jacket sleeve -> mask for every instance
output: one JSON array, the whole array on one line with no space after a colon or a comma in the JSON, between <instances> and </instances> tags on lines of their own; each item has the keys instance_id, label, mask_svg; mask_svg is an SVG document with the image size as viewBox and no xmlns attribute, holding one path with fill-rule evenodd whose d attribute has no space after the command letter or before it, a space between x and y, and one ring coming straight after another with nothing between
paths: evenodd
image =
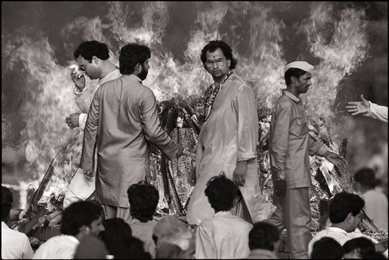
<instances>
[{"instance_id":1,"label":"jacket sleeve","mask_svg":"<svg viewBox=\"0 0 389 260\"><path fill-rule=\"evenodd\" d=\"M290 103L286 102L275 105L271 121L270 136L269 144L270 152L270 158L272 175L284 180L285 180L285 167L286 159L288 152L289 137L290 123L292 120L292 107Z\"/></svg>"},{"instance_id":2,"label":"jacket sleeve","mask_svg":"<svg viewBox=\"0 0 389 260\"><path fill-rule=\"evenodd\" d=\"M82 153L80 167L84 170L94 170L94 154L96 146L99 112L100 98L97 91L93 99L89 110L85 127L84 134Z\"/></svg>"},{"instance_id":3,"label":"jacket sleeve","mask_svg":"<svg viewBox=\"0 0 389 260\"><path fill-rule=\"evenodd\" d=\"M244 161L256 158L256 147L258 140L258 118L255 99L254 94L251 88L246 85L242 85L239 89L235 98L233 104L237 113L238 131L237 129L238 157L237 161Z\"/></svg>"},{"instance_id":4,"label":"jacket sleeve","mask_svg":"<svg viewBox=\"0 0 389 260\"><path fill-rule=\"evenodd\" d=\"M162 129L156 105L156 99L152 91L148 89L145 93L142 99L141 104L141 121L146 140L157 146L170 160L174 159L178 150L177 144L170 138L166 132Z\"/></svg>"}]
</instances>

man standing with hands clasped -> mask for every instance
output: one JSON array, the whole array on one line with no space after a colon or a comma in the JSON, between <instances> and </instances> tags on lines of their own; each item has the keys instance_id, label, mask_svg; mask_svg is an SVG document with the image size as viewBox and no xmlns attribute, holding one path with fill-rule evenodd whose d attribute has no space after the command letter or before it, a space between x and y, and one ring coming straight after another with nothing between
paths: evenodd
<instances>
[{"instance_id":1,"label":"man standing with hands clasped","mask_svg":"<svg viewBox=\"0 0 389 260\"><path fill-rule=\"evenodd\" d=\"M308 122L301 99L298 96L307 92L311 84L313 66L304 61L296 61L287 65L285 71L286 90L283 90L283 94L277 101L273 109L270 129L269 150L272 176L274 188L273 204L278 207L271 217L265 221L272 224L282 231L286 226L288 233L288 240L290 248L290 258L308 258L308 244L312 237L310 231L311 214L308 189L311 183L309 155L318 155L324 157L329 161L343 170L347 162L341 156L329 151L318 143L309 135Z\"/></svg>"}]
</instances>

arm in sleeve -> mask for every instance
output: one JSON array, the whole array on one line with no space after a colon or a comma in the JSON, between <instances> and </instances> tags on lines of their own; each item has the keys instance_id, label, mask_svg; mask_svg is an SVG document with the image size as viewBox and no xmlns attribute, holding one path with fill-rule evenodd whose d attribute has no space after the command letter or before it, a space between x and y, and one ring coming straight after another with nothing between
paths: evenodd
<instances>
[{"instance_id":1,"label":"arm in sleeve","mask_svg":"<svg viewBox=\"0 0 389 260\"><path fill-rule=\"evenodd\" d=\"M272 175L281 179L285 181L285 168L286 160L288 152L289 136L290 123L292 120L292 104L287 102L283 103L277 104L272 115L270 131L269 146L269 153L271 165L271 169Z\"/></svg>"},{"instance_id":2,"label":"arm in sleeve","mask_svg":"<svg viewBox=\"0 0 389 260\"><path fill-rule=\"evenodd\" d=\"M98 122L99 114L99 105L100 100L97 92L92 101L88 115L84 132L83 146L80 167L84 170L93 170L94 166L94 153L96 145L97 135Z\"/></svg>"},{"instance_id":3,"label":"arm in sleeve","mask_svg":"<svg viewBox=\"0 0 389 260\"><path fill-rule=\"evenodd\" d=\"M258 118L255 99L254 94L251 88L246 85L242 85L233 101L233 104L237 114L238 135L237 137L238 161L245 161L256 158L256 148L258 140Z\"/></svg>"},{"instance_id":4,"label":"arm in sleeve","mask_svg":"<svg viewBox=\"0 0 389 260\"><path fill-rule=\"evenodd\" d=\"M369 113L368 111L364 116L373 118L384 122L388 122L388 107L378 105L369 101L370 105Z\"/></svg>"},{"instance_id":5,"label":"arm in sleeve","mask_svg":"<svg viewBox=\"0 0 389 260\"><path fill-rule=\"evenodd\" d=\"M212 225L208 225L206 224L208 223L203 221L199 226L197 231L196 238L196 248L195 255L196 259L216 259L217 257L216 250L216 245L212 235L214 231Z\"/></svg>"},{"instance_id":6,"label":"arm in sleeve","mask_svg":"<svg viewBox=\"0 0 389 260\"><path fill-rule=\"evenodd\" d=\"M29 240L27 236L25 236L25 238L23 242L23 254L22 259L32 259L34 255L34 252L32 248Z\"/></svg>"},{"instance_id":7,"label":"arm in sleeve","mask_svg":"<svg viewBox=\"0 0 389 260\"><path fill-rule=\"evenodd\" d=\"M327 149L318 142L309 134L308 135L308 151L310 156L317 155L321 156L323 157L327 151Z\"/></svg>"},{"instance_id":8,"label":"arm in sleeve","mask_svg":"<svg viewBox=\"0 0 389 260\"><path fill-rule=\"evenodd\" d=\"M148 89L145 93L142 99L141 104L141 121L145 138L150 142L158 147L170 160L174 159L178 151L178 147L175 143L161 127L161 125L156 105L156 99L152 91Z\"/></svg>"}]
</instances>

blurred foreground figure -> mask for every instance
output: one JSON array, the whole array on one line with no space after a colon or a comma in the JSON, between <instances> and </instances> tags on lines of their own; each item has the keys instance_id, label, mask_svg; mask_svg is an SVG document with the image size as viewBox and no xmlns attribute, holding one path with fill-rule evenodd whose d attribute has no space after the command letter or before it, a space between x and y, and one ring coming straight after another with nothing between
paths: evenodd
<instances>
[{"instance_id":1,"label":"blurred foreground figure","mask_svg":"<svg viewBox=\"0 0 389 260\"><path fill-rule=\"evenodd\" d=\"M375 104L369 101L364 98L363 93L361 96L361 101L356 101L348 102L347 107L346 105L347 112L352 114L350 115L354 116L360 114L364 116L373 118L384 122L388 122L388 107Z\"/></svg>"},{"instance_id":2,"label":"blurred foreground figure","mask_svg":"<svg viewBox=\"0 0 389 260\"><path fill-rule=\"evenodd\" d=\"M30 259L33 257L34 253L31 247L30 242L28 238L25 234L11 229L10 211L12 210L13 196L9 188L2 186L2 205L1 209L2 213L2 219L1 240L2 238L1 247L1 255L2 259Z\"/></svg>"},{"instance_id":3,"label":"blurred foreground figure","mask_svg":"<svg viewBox=\"0 0 389 260\"><path fill-rule=\"evenodd\" d=\"M101 240L96 237L92 236L87 236L89 237L84 238L77 247L75 254L74 259L107 259L108 251L105 245Z\"/></svg>"},{"instance_id":4,"label":"blurred foreground figure","mask_svg":"<svg viewBox=\"0 0 389 260\"><path fill-rule=\"evenodd\" d=\"M241 218L232 214L231 210L236 202L238 187L222 173L210 179L206 186L205 193L211 206L215 211L215 215L211 217L204 219L198 227L196 235L196 258L201 259L205 258L212 259L225 259L223 258L234 259L245 258L250 254L249 243L249 233L253 225Z\"/></svg>"},{"instance_id":5,"label":"blurred foreground figure","mask_svg":"<svg viewBox=\"0 0 389 260\"><path fill-rule=\"evenodd\" d=\"M388 230L388 201L386 196L379 190L375 189L376 185L376 181L375 174L373 170L369 168L363 168L354 173L354 179L359 185L359 189L365 202L365 211L369 218L373 220L379 227L383 229Z\"/></svg>"},{"instance_id":6,"label":"blurred foreground figure","mask_svg":"<svg viewBox=\"0 0 389 260\"><path fill-rule=\"evenodd\" d=\"M93 236L98 237L101 231L104 231L104 227L102 223L103 219L103 209L96 201L79 201L73 203L63 211L63 215L61 227L61 235L52 237L40 246L35 253L34 259L72 259L81 240L88 236Z\"/></svg>"},{"instance_id":7,"label":"blurred foreground figure","mask_svg":"<svg viewBox=\"0 0 389 260\"><path fill-rule=\"evenodd\" d=\"M280 242L280 235L278 229L274 226L268 223L262 222L258 222L254 224L254 225L249 234L249 241L250 255L246 259L279 259L276 255L278 251L279 246Z\"/></svg>"},{"instance_id":8,"label":"blurred foreground figure","mask_svg":"<svg viewBox=\"0 0 389 260\"><path fill-rule=\"evenodd\" d=\"M323 237L314 243L311 255L311 259L342 259L343 255L343 249L341 245L334 239L330 237Z\"/></svg>"}]
</instances>

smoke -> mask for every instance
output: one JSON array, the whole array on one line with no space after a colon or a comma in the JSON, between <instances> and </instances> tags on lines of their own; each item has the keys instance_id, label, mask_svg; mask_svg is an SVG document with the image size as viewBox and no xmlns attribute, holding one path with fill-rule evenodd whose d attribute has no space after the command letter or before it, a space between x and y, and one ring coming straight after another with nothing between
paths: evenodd
<instances>
[{"instance_id":1,"label":"smoke","mask_svg":"<svg viewBox=\"0 0 389 260\"><path fill-rule=\"evenodd\" d=\"M353 78L364 66L368 57L387 55L387 48L382 49L381 53L373 52L377 44L368 29L383 19L382 11L377 3L291 2L115 2L46 2L40 3L14 2L3 3L2 44L2 157L3 181L24 191L27 184L35 189L54 156L63 148L63 151L55 162L55 174L51 186L60 188L48 191L44 196L46 200L53 192L58 194L66 190L70 177L78 165L79 151L75 148L82 138L78 129L70 130L65 123L65 117L74 112L79 112L73 98L69 66L74 63L72 53L81 41L98 40L106 43L111 50L111 61L117 64L120 48L131 41L147 45L152 49L151 66L147 79L142 83L152 89L159 101L177 97L186 98L192 95L200 95L212 82L212 78L204 69L200 59L201 49L211 40L219 39L229 43L238 62L236 73L241 76L254 88L259 115L267 115L285 87L283 76L285 64L297 60L305 60L315 65L313 85L303 98L309 115L313 118L323 117L330 122L336 118L335 110L341 91L355 88L346 84L348 78ZM97 83L91 80L91 87ZM387 26L382 29L387 34Z\"/></svg>"}]
</instances>

